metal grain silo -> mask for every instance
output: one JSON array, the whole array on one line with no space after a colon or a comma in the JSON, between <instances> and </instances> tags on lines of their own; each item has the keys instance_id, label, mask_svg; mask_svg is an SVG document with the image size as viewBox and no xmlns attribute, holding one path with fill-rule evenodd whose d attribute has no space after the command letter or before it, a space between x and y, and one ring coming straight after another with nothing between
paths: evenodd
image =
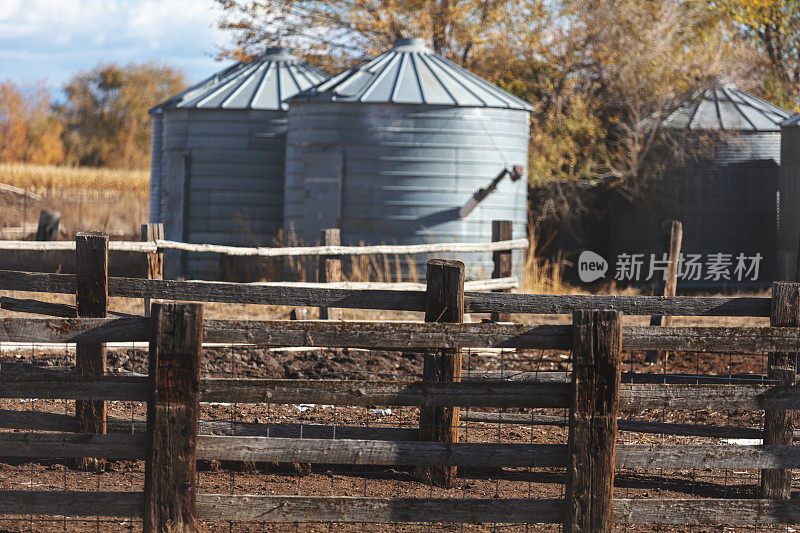
<instances>
[{"instance_id":1,"label":"metal grain silo","mask_svg":"<svg viewBox=\"0 0 800 533\"><path fill-rule=\"evenodd\" d=\"M728 83L720 83L709 89L697 92L663 122L663 127L672 129L687 149L703 153L701 157L680 158L672 152L668 153L664 177L646 185L640 196L632 201L617 197L609 203L609 253L613 259L622 253L662 254L660 223L668 218L683 221L683 254L702 254L704 263L710 254L731 254L734 260L740 254L750 257L761 253L760 271L756 285L768 284L777 274L777 212L780 153L780 123L788 117L787 112ZM717 287L725 285L745 285L734 279L707 279L704 272L701 280L681 281L682 286Z\"/></svg>"},{"instance_id":2,"label":"metal grain silo","mask_svg":"<svg viewBox=\"0 0 800 533\"><path fill-rule=\"evenodd\" d=\"M468 216L460 219L458 211L479 187L486 187L502 169L518 165L527 168L530 105L432 52L425 45L423 39L400 39L387 52L340 74L291 100L287 146L284 226L307 242L317 241L321 229L340 227L343 244L417 244L447 242L490 242L492 219L513 220L515 238L526 237L527 211L527 181L506 179ZM462 255L471 276L491 273L491 253ZM425 256L416 256L418 274L424 275Z\"/></svg>"},{"instance_id":3,"label":"metal grain silo","mask_svg":"<svg viewBox=\"0 0 800 533\"><path fill-rule=\"evenodd\" d=\"M778 272L780 280L791 281L796 281L797 270L798 244L800 237L800 114L795 114L781 124L781 141L780 192L778 235Z\"/></svg>"},{"instance_id":4,"label":"metal grain silo","mask_svg":"<svg viewBox=\"0 0 800 533\"><path fill-rule=\"evenodd\" d=\"M237 63L157 106L153 111L154 151L152 157L153 172L160 168L160 178L151 181L151 220L164 222L166 239L188 242L233 245L270 244L282 225L285 146L288 98L326 79L324 75L300 61L285 48L270 48L263 56L249 63ZM168 277L183 275L190 278L218 279L219 259L212 254L187 254L164 261Z\"/></svg>"}]
</instances>

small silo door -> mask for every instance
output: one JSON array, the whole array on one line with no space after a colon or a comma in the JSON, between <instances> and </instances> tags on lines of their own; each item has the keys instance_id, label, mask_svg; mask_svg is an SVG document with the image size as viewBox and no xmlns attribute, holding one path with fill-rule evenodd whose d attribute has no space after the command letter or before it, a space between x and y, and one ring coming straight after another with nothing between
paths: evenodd
<instances>
[{"instance_id":1,"label":"small silo door","mask_svg":"<svg viewBox=\"0 0 800 533\"><path fill-rule=\"evenodd\" d=\"M304 169L305 173L304 186L305 190L304 233L303 237L306 244L310 244L318 241L321 229L339 228L341 209L341 191L343 167L343 159L341 151L323 151L307 154L304 160Z\"/></svg>"}]
</instances>

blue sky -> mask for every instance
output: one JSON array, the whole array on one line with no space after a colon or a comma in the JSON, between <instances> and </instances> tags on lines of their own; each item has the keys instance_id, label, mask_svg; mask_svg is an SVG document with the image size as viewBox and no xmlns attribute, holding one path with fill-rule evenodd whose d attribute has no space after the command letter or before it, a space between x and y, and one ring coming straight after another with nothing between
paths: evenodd
<instances>
[{"instance_id":1,"label":"blue sky","mask_svg":"<svg viewBox=\"0 0 800 533\"><path fill-rule=\"evenodd\" d=\"M155 60L182 69L190 81L200 80L226 65L212 59L217 47L228 44L228 36L215 27L219 14L211 0L0 0L0 79L11 79L26 86L42 80L57 91L69 77L77 71L90 69L100 62L141 62Z\"/></svg>"}]
</instances>

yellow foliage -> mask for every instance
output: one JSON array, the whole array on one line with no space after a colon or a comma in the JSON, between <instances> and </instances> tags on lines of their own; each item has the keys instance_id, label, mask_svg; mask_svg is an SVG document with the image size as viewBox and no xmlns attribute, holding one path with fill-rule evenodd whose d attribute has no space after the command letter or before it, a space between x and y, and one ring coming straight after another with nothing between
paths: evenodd
<instances>
[{"instance_id":1,"label":"yellow foliage","mask_svg":"<svg viewBox=\"0 0 800 533\"><path fill-rule=\"evenodd\" d=\"M19 161L23 158L25 151L27 131L26 116L26 107L23 95L15 85L9 81L0 82L0 162Z\"/></svg>"},{"instance_id":2,"label":"yellow foliage","mask_svg":"<svg viewBox=\"0 0 800 533\"><path fill-rule=\"evenodd\" d=\"M759 65L763 70L759 77L760 85L759 89L762 96L794 111L800 111L800 49L798 45L800 38L800 0L719 0L713 4L717 8L720 20L727 21L734 31L741 33L760 53Z\"/></svg>"}]
</instances>

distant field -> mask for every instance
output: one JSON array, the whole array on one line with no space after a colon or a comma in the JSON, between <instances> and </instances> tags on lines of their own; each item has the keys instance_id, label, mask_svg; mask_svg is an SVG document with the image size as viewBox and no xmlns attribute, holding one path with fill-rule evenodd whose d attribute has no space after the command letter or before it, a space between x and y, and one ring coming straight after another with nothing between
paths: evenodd
<instances>
[{"instance_id":1,"label":"distant field","mask_svg":"<svg viewBox=\"0 0 800 533\"><path fill-rule=\"evenodd\" d=\"M15 164L0 164L0 183L36 191L62 189L97 190L97 189L132 192L143 198L148 196L149 171L143 170L133 170L101 168L54 166L43 166L13 163Z\"/></svg>"}]
</instances>

